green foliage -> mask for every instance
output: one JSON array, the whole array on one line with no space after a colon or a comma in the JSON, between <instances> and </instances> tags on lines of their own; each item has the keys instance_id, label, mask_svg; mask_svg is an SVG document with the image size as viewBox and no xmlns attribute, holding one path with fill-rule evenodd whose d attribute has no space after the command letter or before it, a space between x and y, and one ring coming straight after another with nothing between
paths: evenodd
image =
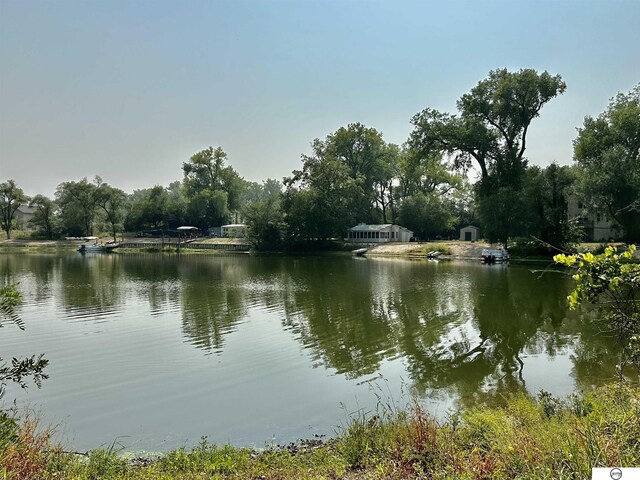
<instances>
[{"instance_id":1,"label":"green foliage","mask_svg":"<svg viewBox=\"0 0 640 480\"><path fill-rule=\"evenodd\" d=\"M595 255L590 252L573 255L560 254L554 257L554 262L576 269L573 278L576 282L576 287L568 297L570 308L574 309L580 304L586 302L597 305L601 308L606 326L615 332L622 346L626 359L640 368L640 264L632 262L635 245L631 245L627 251L618 254L616 247L607 247L603 254Z\"/></svg>"},{"instance_id":2,"label":"green foliage","mask_svg":"<svg viewBox=\"0 0 640 480\"><path fill-rule=\"evenodd\" d=\"M241 199L246 183L231 166L225 166L227 156L221 147L210 147L193 155L182 167L184 175L183 185L187 202L187 218L190 223L203 229L225 223L230 217L231 212L237 212L241 205Z\"/></svg>"},{"instance_id":3,"label":"green foliage","mask_svg":"<svg viewBox=\"0 0 640 480\"><path fill-rule=\"evenodd\" d=\"M51 240L59 235L60 226L58 217L55 215L57 206L51 199L43 195L36 195L30 201L29 206L35 209L33 217L31 220L31 225L39 230L40 234Z\"/></svg>"},{"instance_id":4,"label":"green foliage","mask_svg":"<svg viewBox=\"0 0 640 480\"><path fill-rule=\"evenodd\" d=\"M491 242L502 242L506 248L509 237L522 233L525 219L525 205L520 191L512 187L505 186L497 188L489 193L478 193L478 214L481 221L483 236ZM485 187L490 180L487 180L484 185L478 187Z\"/></svg>"},{"instance_id":5,"label":"green foliage","mask_svg":"<svg viewBox=\"0 0 640 480\"><path fill-rule=\"evenodd\" d=\"M581 193L593 210L606 214L624 227L627 241L640 241L640 134L640 83L627 95L620 93L612 99L607 109L596 118L586 117L582 128L578 128L578 135L574 142L574 158L583 171L580 184Z\"/></svg>"},{"instance_id":6,"label":"green foliage","mask_svg":"<svg viewBox=\"0 0 640 480\"><path fill-rule=\"evenodd\" d=\"M87 236L92 235L97 208L97 194L98 184L102 181L96 176L95 183L91 183L85 178L77 182L73 181L60 183L56 191L56 202L60 209L60 214L62 226L64 231L71 236Z\"/></svg>"},{"instance_id":7,"label":"green foliage","mask_svg":"<svg viewBox=\"0 0 640 480\"><path fill-rule=\"evenodd\" d=\"M416 236L423 240L433 239L440 234L445 234L451 231L455 221L452 212L451 203L435 192L432 192L427 194L417 193L412 196L405 199L401 205L399 211L399 223L413 231Z\"/></svg>"},{"instance_id":8,"label":"green foliage","mask_svg":"<svg viewBox=\"0 0 640 480\"><path fill-rule=\"evenodd\" d=\"M243 216L247 225L247 237L256 250L276 250L282 247L285 226L281 205L282 196L280 183L274 180L269 179L261 185L254 183L250 185L244 199Z\"/></svg>"},{"instance_id":9,"label":"green foliage","mask_svg":"<svg viewBox=\"0 0 640 480\"><path fill-rule=\"evenodd\" d=\"M575 250L576 243L582 239L582 233L575 222L568 216L568 197L575 184L575 174L571 168L553 163L545 168L531 167L526 170L523 182L523 230L521 234L540 240L545 244L565 250Z\"/></svg>"},{"instance_id":10,"label":"green foliage","mask_svg":"<svg viewBox=\"0 0 640 480\"><path fill-rule=\"evenodd\" d=\"M559 75L553 76L546 71L540 74L530 68L511 73L505 69L491 71L487 79L481 81L468 93L462 96L457 104L459 115L451 115L428 108L414 116L412 120L414 127L410 140L411 147L426 156L438 153L451 157L454 170L466 171L476 162L482 175L476 190L484 234L492 241L507 242L508 238L522 231L522 218L525 208L522 197L522 181L527 165L524 155L526 148L526 138L531 121L538 116L542 107L567 88Z\"/></svg>"},{"instance_id":11,"label":"green foliage","mask_svg":"<svg viewBox=\"0 0 640 480\"><path fill-rule=\"evenodd\" d=\"M477 406L452 415L442 423L430 417L416 399L404 409L382 403L371 413L359 411L348 416L347 422L337 437L326 442L310 441L260 451L210 444L205 437L192 449L181 448L167 453L156 459L128 461L118 455L113 443L107 450L92 450L86 458L64 453L49 441L51 434L37 436L32 420L24 419L16 425L7 424L8 433L0 457L0 469L9 478L54 478L69 479L126 478L134 480L163 479L227 478L231 479L260 478L294 479L327 478L412 479L489 478L498 480L515 478L564 479L588 478L592 467L619 465L636 465L640 459L640 390L618 382L583 395L560 399L542 391L536 400L523 394L507 397L500 407Z\"/></svg>"},{"instance_id":12,"label":"green foliage","mask_svg":"<svg viewBox=\"0 0 640 480\"><path fill-rule=\"evenodd\" d=\"M24 192L16 184L14 180L9 180L6 182L0 183L0 226L5 232L7 236L7 240L11 238L11 232L16 211L20 206L28 201L28 197L24 195Z\"/></svg>"},{"instance_id":13,"label":"green foliage","mask_svg":"<svg viewBox=\"0 0 640 480\"><path fill-rule=\"evenodd\" d=\"M31 377L35 384L39 387L42 380L49 377L43 372L48 362L42 355L35 356L19 358L13 357L10 364L6 364L0 356L0 398L4 393L6 384L10 382L16 383L23 388L28 388L24 378ZM6 323L11 323L17 325L22 331L24 327L21 321L15 310L21 301L21 295L13 284L0 287L0 328L4 327Z\"/></svg>"},{"instance_id":14,"label":"green foliage","mask_svg":"<svg viewBox=\"0 0 640 480\"><path fill-rule=\"evenodd\" d=\"M134 191L129 197L129 203L125 220L125 228L129 231L138 231L151 228L156 229L161 228L176 228L185 224L186 210L187 206L181 183L177 181L172 183L167 188L157 185L151 188Z\"/></svg>"},{"instance_id":15,"label":"green foliage","mask_svg":"<svg viewBox=\"0 0 640 480\"><path fill-rule=\"evenodd\" d=\"M387 145L378 131L358 123L352 123L327 136L325 140L315 139L312 144L312 156L303 155L303 168L285 180L285 190L283 206L287 228L287 242L292 243L312 240L323 241L330 238L342 238L348 228L359 222L375 222L395 216L393 179L396 172L398 152L397 147Z\"/></svg>"},{"instance_id":16,"label":"green foliage","mask_svg":"<svg viewBox=\"0 0 640 480\"><path fill-rule=\"evenodd\" d=\"M287 239L289 243L312 240L322 241L335 237L341 238L346 230L356 222L357 214L357 204L361 202L365 195L361 187L355 179L350 176L349 169L345 163L335 158L316 158L306 159L303 171L294 172L294 177L285 180L285 192L282 204L287 228Z\"/></svg>"},{"instance_id":17,"label":"green foliage","mask_svg":"<svg viewBox=\"0 0 640 480\"><path fill-rule=\"evenodd\" d=\"M117 231L122 231L125 214L125 206L127 202L127 196L124 191L101 182L97 184L95 196L96 205L103 211L110 227L114 242L117 240L116 235Z\"/></svg>"}]
</instances>

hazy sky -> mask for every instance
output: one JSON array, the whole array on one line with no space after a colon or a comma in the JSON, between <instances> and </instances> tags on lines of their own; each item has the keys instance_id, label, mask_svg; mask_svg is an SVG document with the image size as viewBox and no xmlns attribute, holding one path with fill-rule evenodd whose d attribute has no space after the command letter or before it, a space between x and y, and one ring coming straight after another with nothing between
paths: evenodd
<instances>
[{"instance_id":1,"label":"hazy sky","mask_svg":"<svg viewBox=\"0 0 640 480\"><path fill-rule=\"evenodd\" d=\"M62 1L37 2L0 0L0 182L12 178L28 193L52 195L58 182L96 176L127 191L167 183L182 177L181 163L208 145L224 147L232 166L248 180L280 179L300 166L300 153L310 153L309 142L353 121L379 129L387 142L403 143L411 132L410 117L427 106L453 112L456 100L495 68L533 68L561 74L569 87L564 95L550 102L531 126L527 154L532 164L570 163L575 129L586 115L598 115L617 92L627 92L640 81L640 1L383 1Z\"/></svg>"}]
</instances>

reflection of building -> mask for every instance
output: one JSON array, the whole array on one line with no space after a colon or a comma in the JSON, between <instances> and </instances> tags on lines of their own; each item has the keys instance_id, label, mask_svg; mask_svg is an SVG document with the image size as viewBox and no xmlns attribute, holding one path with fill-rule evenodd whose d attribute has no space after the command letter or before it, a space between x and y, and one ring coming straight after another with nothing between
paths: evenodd
<instances>
[{"instance_id":1,"label":"reflection of building","mask_svg":"<svg viewBox=\"0 0 640 480\"><path fill-rule=\"evenodd\" d=\"M622 237L623 232L621 227L611 220L604 214L598 213L594 213L588 210L586 205L574 195L569 195L568 202L567 213L570 220L576 220L578 227L584 231L585 241L592 241L596 242L603 241L616 240Z\"/></svg>"},{"instance_id":2,"label":"reflection of building","mask_svg":"<svg viewBox=\"0 0 640 480\"><path fill-rule=\"evenodd\" d=\"M402 226L391 224L386 224L370 225L362 223L348 230L347 241L351 242L370 243L401 242L408 242L413 236L413 232Z\"/></svg>"},{"instance_id":3,"label":"reflection of building","mask_svg":"<svg viewBox=\"0 0 640 480\"><path fill-rule=\"evenodd\" d=\"M246 235L246 224L229 224L221 226L221 236L229 238L244 238Z\"/></svg>"},{"instance_id":4,"label":"reflection of building","mask_svg":"<svg viewBox=\"0 0 640 480\"><path fill-rule=\"evenodd\" d=\"M479 237L479 228L471 225L465 227L460 229L460 241L477 241Z\"/></svg>"},{"instance_id":5,"label":"reflection of building","mask_svg":"<svg viewBox=\"0 0 640 480\"><path fill-rule=\"evenodd\" d=\"M35 213L36 209L27 205L23 204L24 205L19 206L15 213L15 217L18 229L23 230L29 228L29 222L33 217Z\"/></svg>"}]
</instances>

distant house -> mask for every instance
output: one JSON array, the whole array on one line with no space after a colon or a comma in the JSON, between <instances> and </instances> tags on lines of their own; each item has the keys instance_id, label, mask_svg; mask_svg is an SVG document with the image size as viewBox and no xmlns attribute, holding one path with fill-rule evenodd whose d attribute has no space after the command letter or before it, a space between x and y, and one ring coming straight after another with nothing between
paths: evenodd
<instances>
[{"instance_id":1,"label":"distant house","mask_svg":"<svg viewBox=\"0 0 640 480\"><path fill-rule=\"evenodd\" d=\"M246 224L229 224L221 226L221 236L228 238L244 238L246 235Z\"/></svg>"},{"instance_id":2,"label":"distant house","mask_svg":"<svg viewBox=\"0 0 640 480\"><path fill-rule=\"evenodd\" d=\"M471 225L461 228L460 233L460 241L470 241L474 242L478 240L479 236L479 228Z\"/></svg>"},{"instance_id":3,"label":"distant house","mask_svg":"<svg viewBox=\"0 0 640 480\"><path fill-rule=\"evenodd\" d=\"M597 242L622 239L623 233L623 229L604 214L598 213L594 213L586 208L588 207L575 195L568 196L567 214L569 219L577 222L578 227L582 229L584 233L584 241Z\"/></svg>"},{"instance_id":4,"label":"distant house","mask_svg":"<svg viewBox=\"0 0 640 480\"><path fill-rule=\"evenodd\" d=\"M408 242L413 236L413 232L406 228L398 225L390 224L384 224L370 225L362 223L349 229L346 240L355 243L374 243L397 242Z\"/></svg>"},{"instance_id":5,"label":"distant house","mask_svg":"<svg viewBox=\"0 0 640 480\"><path fill-rule=\"evenodd\" d=\"M17 208L14 216L17 226L18 230L24 230L30 228L29 222L33 217L37 209L24 204Z\"/></svg>"}]
</instances>

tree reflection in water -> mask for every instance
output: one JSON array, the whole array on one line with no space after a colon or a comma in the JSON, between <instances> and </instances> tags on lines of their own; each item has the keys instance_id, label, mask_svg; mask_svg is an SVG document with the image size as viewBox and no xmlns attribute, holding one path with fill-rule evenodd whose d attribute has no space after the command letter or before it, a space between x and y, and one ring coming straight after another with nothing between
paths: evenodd
<instances>
[{"instance_id":1,"label":"tree reflection in water","mask_svg":"<svg viewBox=\"0 0 640 480\"><path fill-rule=\"evenodd\" d=\"M380 258L356 259L344 256L294 257L279 256L124 255L6 256L1 257L3 282L20 281L24 292L36 299L54 297L70 319L95 320L126 309L131 299L148 303L150 315L173 313L181 317L184 339L208 353L223 353L226 336L243 322L252 320L255 311L266 310L277 313L285 330L302 344L314 363L354 379L379 372L382 362L401 359L412 383L421 395L442 392L472 403L526 388L527 357L538 355L570 355L577 384L588 386L614 374L617 350L612 340L581 319L588 312L568 313L565 301L570 282L560 274L540 275L520 266L485 266L474 263L412 261Z\"/></svg>"}]
</instances>

